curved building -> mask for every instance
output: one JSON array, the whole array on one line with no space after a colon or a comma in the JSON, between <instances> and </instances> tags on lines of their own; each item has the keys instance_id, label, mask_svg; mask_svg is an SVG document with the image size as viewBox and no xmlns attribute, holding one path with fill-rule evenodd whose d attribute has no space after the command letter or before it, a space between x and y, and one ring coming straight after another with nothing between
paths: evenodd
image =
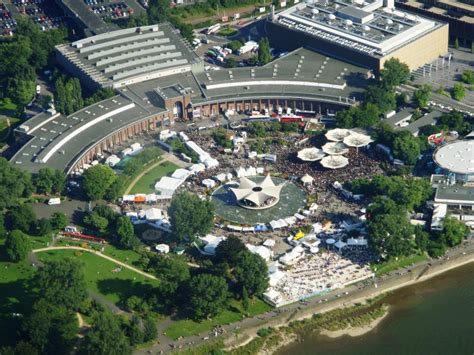
<instances>
[{"instance_id":1,"label":"curved building","mask_svg":"<svg viewBox=\"0 0 474 355\"><path fill-rule=\"evenodd\" d=\"M433 155L433 159L439 167L443 169L448 174L455 174L456 180L474 181L474 140L464 139L466 140L460 140L449 143L438 148Z\"/></svg>"},{"instance_id":2,"label":"curved building","mask_svg":"<svg viewBox=\"0 0 474 355\"><path fill-rule=\"evenodd\" d=\"M329 57L307 49L300 48L264 66L204 71L203 61L195 54L170 25L162 24L109 32L57 47L59 61L69 71L89 87L115 87L117 95L67 116L51 110L40 114L27 121L15 130L16 141L22 145L11 159L12 163L35 173L45 165L72 173L135 136L173 125L176 120L189 120L215 116L231 109L238 111L292 108L324 114L333 113L342 108L356 104L367 84L368 69Z\"/></svg>"}]
</instances>

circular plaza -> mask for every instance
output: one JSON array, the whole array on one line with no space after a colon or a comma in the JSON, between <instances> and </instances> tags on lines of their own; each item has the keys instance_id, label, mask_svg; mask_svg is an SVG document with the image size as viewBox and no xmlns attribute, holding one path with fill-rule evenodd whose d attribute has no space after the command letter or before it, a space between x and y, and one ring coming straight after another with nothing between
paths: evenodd
<instances>
[{"instance_id":1,"label":"circular plaza","mask_svg":"<svg viewBox=\"0 0 474 355\"><path fill-rule=\"evenodd\" d=\"M242 205L234 191L240 187L239 182L233 181L216 189L212 195L212 201L215 207L216 215L226 221L247 225L252 225L260 223L267 223L273 220L284 218L293 215L306 206L306 195L305 191L291 182L281 178L275 177L271 177L276 186L281 186L281 190L277 201L269 207L261 209L254 209ZM247 177L247 179L258 185L264 182L266 178L263 176Z\"/></svg>"}]
</instances>

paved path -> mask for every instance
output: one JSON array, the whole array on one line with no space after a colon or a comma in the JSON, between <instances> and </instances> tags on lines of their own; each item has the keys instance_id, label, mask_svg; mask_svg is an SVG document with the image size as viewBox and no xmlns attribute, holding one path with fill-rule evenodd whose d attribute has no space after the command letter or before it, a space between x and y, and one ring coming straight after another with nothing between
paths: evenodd
<instances>
[{"instance_id":1,"label":"paved path","mask_svg":"<svg viewBox=\"0 0 474 355\"><path fill-rule=\"evenodd\" d=\"M113 262L117 264L144 276L150 279L159 280L153 275L145 272L135 267L129 265L111 257L104 254L98 251L93 250L76 246L53 246L44 248L36 249L31 252L36 253L45 251L58 250L80 250L86 252L92 253L98 256Z\"/></svg>"}]
</instances>

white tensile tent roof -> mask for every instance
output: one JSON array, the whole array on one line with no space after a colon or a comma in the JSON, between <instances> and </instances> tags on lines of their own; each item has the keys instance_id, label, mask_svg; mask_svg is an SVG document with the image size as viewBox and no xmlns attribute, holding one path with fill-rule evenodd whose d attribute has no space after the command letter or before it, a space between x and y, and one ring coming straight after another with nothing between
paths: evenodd
<instances>
[{"instance_id":1,"label":"white tensile tent roof","mask_svg":"<svg viewBox=\"0 0 474 355\"><path fill-rule=\"evenodd\" d=\"M327 154L330 155L341 155L346 154L349 150L347 146L344 143L340 142L329 142L322 146L322 151Z\"/></svg>"},{"instance_id":2,"label":"white tensile tent roof","mask_svg":"<svg viewBox=\"0 0 474 355\"><path fill-rule=\"evenodd\" d=\"M355 147L357 148L366 146L372 142L373 141L371 137L367 135L359 133L352 132L351 134L343 139L344 144L351 147Z\"/></svg>"},{"instance_id":3,"label":"white tensile tent roof","mask_svg":"<svg viewBox=\"0 0 474 355\"><path fill-rule=\"evenodd\" d=\"M331 169L337 169L342 168L348 165L349 164L349 160L345 157L338 155L332 155L334 156L329 156L322 159L321 161L321 165L326 168Z\"/></svg>"},{"instance_id":4,"label":"white tensile tent roof","mask_svg":"<svg viewBox=\"0 0 474 355\"><path fill-rule=\"evenodd\" d=\"M305 148L299 151L297 155L298 158L303 161L316 161L321 159L326 155L319 149L314 147L312 148Z\"/></svg>"},{"instance_id":5,"label":"white tensile tent roof","mask_svg":"<svg viewBox=\"0 0 474 355\"><path fill-rule=\"evenodd\" d=\"M351 133L351 131L347 129L336 128L336 129L329 130L325 135L325 136L328 140L336 142L341 141L346 137L350 135Z\"/></svg>"},{"instance_id":6,"label":"white tensile tent roof","mask_svg":"<svg viewBox=\"0 0 474 355\"><path fill-rule=\"evenodd\" d=\"M340 240L338 241L334 244L338 249L341 249L345 247L346 245L346 243Z\"/></svg>"},{"instance_id":7,"label":"white tensile tent roof","mask_svg":"<svg viewBox=\"0 0 474 355\"><path fill-rule=\"evenodd\" d=\"M274 198L278 199L280 195L281 190L285 183L279 185L275 185L271 179L270 175L267 175L263 181L259 183L257 183L245 177L240 178L239 188L231 188L231 190L234 194L237 200L242 200L244 199L253 202L257 206L261 206L264 202L270 198ZM253 190L258 187L257 191Z\"/></svg>"}]
</instances>

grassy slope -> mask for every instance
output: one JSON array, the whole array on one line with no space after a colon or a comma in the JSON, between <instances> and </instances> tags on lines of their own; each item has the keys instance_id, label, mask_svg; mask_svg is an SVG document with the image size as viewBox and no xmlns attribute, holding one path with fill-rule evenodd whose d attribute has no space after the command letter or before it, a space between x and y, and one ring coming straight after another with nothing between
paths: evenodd
<instances>
[{"instance_id":1,"label":"grassy slope","mask_svg":"<svg viewBox=\"0 0 474 355\"><path fill-rule=\"evenodd\" d=\"M230 310L227 310L221 313L212 319L199 322L191 320L183 320L177 321L167 328L165 332L168 337L175 339L181 336L187 336L199 334L199 333L210 330L216 326L232 323L243 319L242 307L240 303L234 300L230 304ZM264 313L272 309L273 308L258 298L251 301L251 302L248 312L248 316Z\"/></svg>"},{"instance_id":2,"label":"grassy slope","mask_svg":"<svg viewBox=\"0 0 474 355\"><path fill-rule=\"evenodd\" d=\"M168 175L175 171L179 167L171 162L164 162L149 171L142 176L136 183L132 188L130 192L131 194L142 193L151 193L155 191L154 186L157 180L166 175Z\"/></svg>"},{"instance_id":3,"label":"grassy slope","mask_svg":"<svg viewBox=\"0 0 474 355\"><path fill-rule=\"evenodd\" d=\"M151 280L128 269L123 269L115 273L116 264L93 254L85 252L81 253L71 250L52 250L54 251L42 252L37 254L40 260L55 260L66 257L76 258L83 262L87 285L88 289L94 292L102 295L108 300L116 304L118 304L133 295L142 296L150 287L157 286L158 282Z\"/></svg>"}]
</instances>

